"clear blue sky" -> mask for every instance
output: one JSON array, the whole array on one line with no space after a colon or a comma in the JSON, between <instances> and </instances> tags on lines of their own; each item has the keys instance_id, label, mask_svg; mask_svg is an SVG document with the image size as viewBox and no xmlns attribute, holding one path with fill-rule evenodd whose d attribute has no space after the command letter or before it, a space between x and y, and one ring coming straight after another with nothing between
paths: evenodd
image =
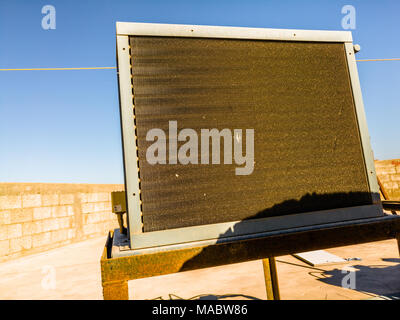
<instances>
[{"instance_id":1,"label":"clear blue sky","mask_svg":"<svg viewBox=\"0 0 400 320\"><path fill-rule=\"evenodd\" d=\"M342 7L348 3L356 8L356 29L352 30L354 41L362 46L362 51L357 55L357 59L374 58L400 58L400 0L379 0L345 1L322 0L315 1L233 1L146 1L118 0L114 1L0 0L0 68L71 67L115 66L115 22L120 21L281 28L333 30L341 30ZM84 71L0 71L0 182L45 182L122 183L123 179L116 70L92 70ZM373 150L377 159L400 158L400 61L388 62L359 62L358 66ZM42 16L41 9L46 3L56 7L56 30L43 30L41 26Z\"/></svg>"}]
</instances>

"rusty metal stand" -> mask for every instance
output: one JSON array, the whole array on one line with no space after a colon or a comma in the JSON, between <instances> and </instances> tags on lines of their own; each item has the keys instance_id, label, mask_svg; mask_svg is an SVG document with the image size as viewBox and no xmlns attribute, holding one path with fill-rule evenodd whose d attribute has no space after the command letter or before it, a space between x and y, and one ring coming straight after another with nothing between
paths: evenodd
<instances>
[{"instance_id":1,"label":"rusty metal stand","mask_svg":"<svg viewBox=\"0 0 400 320\"><path fill-rule=\"evenodd\" d=\"M353 221L349 223L340 223L321 226L317 228L300 228L278 233L272 233L262 238L258 238L217 244L208 246L186 248L177 250L168 250L151 253L131 255L117 258L111 258L113 232L110 232L100 261L103 291L104 299L110 300L115 299L120 300L129 298L128 289L128 281L136 279L186 271L254 260L263 260L266 288L269 299L279 299L279 293L276 266L274 257L300 252L371 242L389 239L397 239L400 253L400 216L389 215L383 217Z\"/></svg>"},{"instance_id":2,"label":"rusty metal stand","mask_svg":"<svg viewBox=\"0 0 400 320\"><path fill-rule=\"evenodd\" d=\"M400 257L400 232L397 236L397 241L399 254Z\"/></svg>"},{"instance_id":3,"label":"rusty metal stand","mask_svg":"<svg viewBox=\"0 0 400 320\"><path fill-rule=\"evenodd\" d=\"M112 281L104 283L103 284L103 296L104 300L128 300L129 298L128 285L128 281Z\"/></svg>"},{"instance_id":4,"label":"rusty metal stand","mask_svg":"<svg viewBox=\"0 0 400 320\"><path fill-rule=\"evenodd\" d=\"M267 299L270 300L280 300L280 296L279 289L277 273L275 258L271 256L271 258L262 259L263 263L264 275L267 295Z\"/></svg>"}]
</instances>

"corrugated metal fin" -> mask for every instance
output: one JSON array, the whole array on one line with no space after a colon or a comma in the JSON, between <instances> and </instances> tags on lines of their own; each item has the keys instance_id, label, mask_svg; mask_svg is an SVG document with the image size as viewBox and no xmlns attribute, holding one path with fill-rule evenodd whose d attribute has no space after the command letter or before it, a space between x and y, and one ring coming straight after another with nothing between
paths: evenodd
<instances>
[{"instance_id":1,"label":"corrugated metal fin","mask_svg":"<svg viewBox=\"0 0 400 320\"><path fill-rule=\"evenodd\" d=\"M264 216L288 214L371 203L367 179L344 50L343 43L292 42L274 41L135 36L130 38L141 186L144 232L189 226L232 221ZM255 161L253 174L241 176L234 175L237 164L206 165L202 164L150 165L146 160L146 150L153 142L145 140L148 129L162 128L168 136L168 121L177 121L178 129L192 128L200 135L200 129L255 129Z\"/></svg>"}]
</instances>

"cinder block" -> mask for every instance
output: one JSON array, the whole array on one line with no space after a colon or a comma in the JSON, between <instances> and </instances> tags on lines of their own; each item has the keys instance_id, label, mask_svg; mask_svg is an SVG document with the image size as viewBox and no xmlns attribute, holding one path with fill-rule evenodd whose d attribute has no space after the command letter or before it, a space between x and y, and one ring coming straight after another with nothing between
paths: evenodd
<instances>
[{"instance_id":1,"label":"cinder block","mask_svg":"<svg viewBox=\"0 0 400 320\"><path fill-rule=\"evenodd\" d=\"M64 217L68 215L67 207L65 206L58 206L56 207L52 207L51 209L52 213L52 217Z\"/></svg>"},{"instance_id":2,"label":"cinder block","mask_svg":"<svg viewBox=\"0 0 400 320\"><path fill-rule=\"evenodd\" d=\"M20 195L10 196L12 195L8 195L4 196L0 196L0 210L9 209L15 209L22 208L22 199Z\"/></svg>"},{"instance_id":3,"label":"cinder block","mask_svg":"<svg viewBox=\"0 0 400 320\"><path fill-rule=\"evenodd\" d=\"M72 239L76 237L76 229L68 229L68 236L67 234L68 239Z\"/></svg>"},{"instance_id":4,"label":"cinder block","mask_svg":"<svg viewBox=\"0 0 400 320\"><path fill-rule=\"evenodd\" d=\"M106 212L102 212L101 215L100 221L110 221L114 219L117 220L116 214L112 213L113 216L111 216L109 211L104 211Z\"/></svg>"},{"instance_id":5,"label":"cinder block","mask_svg":"<svg viewBox=\"0 0 400 320\"><path fill-rule=\"evenodd\" d=\"M21 251L22 251L22 246L21 242L22 242L20 238L16 239L10 239L10 247L9 249L10 253L15 253Z\"/></svg>"},{"instance_id":6,"label":"cinder block","mask_svg":"<svg viewBox=\"0 0 400 320\"><path fill-rule=\"evenodd\" d=\"M104 205L104 210L109 212L112 213L112 206L110 200L109 202L105 202Z\"/></svg>"},{"instance_id":7,"label":"cinder block","mask_svg":"<svg viewBox=\"0 0 400 320\"><path fill-rule=\"evenodd\" d=\"M104 222L109 220L109 213L105 211L106 212L101 212L100 215L100 221Z\"/></svg>"},{"instance_id":8,"label":"cinder block","mask_svg":"<svg viewBox=\"0 0 400 320\"><path fill-rule=\"evenodd\" d=\"M68 228L71 226L71 218L69 217L64 217L62 218L57 218L57 221L59 229L63 229Z\"/></svg>"},{"instance_id":9,"label":"cinder block","mask_svg":"<svg viewBox=\"0 0 400 320\"><path fill-rule=\"evenodd\" d=\"M96 202L98 203L94 203L94 207L93 210L94 212L111 211L111 203L109 202Z\"/></svg>"},{"instance_id":10,"label":"cinder block","mask_svg":"<svg viewBox=\"0 0 400 320\"><path fill-rule=\"evenodd\" d=\"M395 174L391 175L391 180L396 182L400 182L400 174Z\"/></svg>"},{"instance_id":11,"label":"cinder block","mask_svg":"<svg viewBox=\"0 0 400 320\"><path fill-rule=\"evenodd\" d=\"M88 201L88 193L79 193L79 195L81 203L87 203Z\"/></svg>"},{"instance_id":12,"label":"cinder block","mask_svg":"<svg viewBox=\"0 0 400 320\"><path fill-rule=\"evenodd\" d=\"M389 192L394 189L398 189L398 185L397 182L390 181L388 182L383 183L384 187L385 188L387 192Z\"/></svg>"},{"instance_id":13,"label":"cinder block","mask_svg":"<svg viewBox=\"0 0 400 320\"><path fill-rule=\"evenodd\" d=\"M14 210L11 212L10 223L12 224L16 223L27 222L32 221L33 215L33 210L30 208L28 208L23 209Z\"/></svg>"},{"instance_id":14,"label":"cinder block","mask_svg":"<svg viewBox=\"0 0 400 320\"><path fill-rule=\"evenodd\" d=\"M32 234L38 234L43 232L43 220L38 220L40 221L34 221L32 225Z\"/></svg>"},{"instance_id":15,"label":"cinder block","mask_svg":"<svg viewBox=\"0 0 400 320\"><path fill-rule=\"evenodd\" d=\"M75 212L74 211L74 207L70 205L68 206L67 207L67 215L69 216L73 216Z\"/></svg>"},{"instance_id":16,"label":"cinder block","mask_svg":"<svg viewBox=\"0 0 400 320\"><path fill-rule=\"evenodd\" d=\"M111 193L109 192L104 192L106 193L101 193L100 199L98 200L106 202L111 202Z\"/></svg>"},{"instance_id":17,"label":"cinder block","mask_svg":"<svg viewBox=\"0 0 400 320\"><path fill-rule=\"evenodd\" d=\"M9 224L11 225L7 225L8 240L9 239L18 238L22 236L22 225L20 224Z\"/></svg>"},{"instance_id":18,"label":"cinder block","mask_svg":"<svg viewBox=\"0 0 400 320\"><path fill-rule=\"evenodd\" d=\"M0 241L5 240L9 239L8 238L8 226L6 225L0 225Z\"/></svg>"},{"instance_id":19,"label":"cinder block","mask_svg":"<svg viewBox=\"0 0 400 320\"><path fill-rule=\"evenodd\" d=\"M24 237L10 240L10 250L9 248L10 253L14 253L19 252L23 250L27 250L31 249L32 245L32 240L31 236L27 236L29 237Z\"/></svg>"},{"instance_id":20,"label":"cinder block","mask_svg":"<svg viewBox=\"0 0 400 320\"><path fill-rule=\"evenodd\" d=\"M27 232L29 232L30 231L32 235L35 234L39 234L45 232L47 232L53 229L54 223L55 222L51 222L57 220L55 219L46 219L48 220L43 220L35 221L29 225L25 226L23 224L23 233L24 231L24 227Z\"/></svg>"},{"instance_id":21,"label":"cinder block","mask_svg":"<svg viewBox=\"0 0 400 320\"><path fill-rule=\"evenodd\" d=\"M11 211L7 210L8 211L0 211L0 225L10 224L11 222Z\"/></svg>"},{"instance_id":22,"label":"cinder block","mask_svg":"<svg viewBox=\"0 0 400 320\"><path fill-rule=\"evenodd\" d=\"M35 221L33 222L23 223L22 225L22 229L23 235L28 235L37 234L42 232L42 221Z\"/></svg>"},{"instance_id":23,"label":"cinder block","mask_svg":"<svg viewBox=\"0 0 400 320\"><path fill-rule=\"evenodd\" d=\"M42 202L42 206L54 206L59 205L59 195L57 194L42 194L42 198L41 196Z\"/></svg>"},{"instance_id":24,"label":"cinder block","mask_svg":"<svg viewBox=\"0 0 400 320\"><path fill-rule=\"evenodd\" d=\"M110 212L107 214L109 215L109 219L112 220L116 219L116 215L114 213ZM127 214L125 214L123 216L125 221Z\"/></svg>"},{"instance_id":25,"label":"cinder block","mask_svg":"<svg viewBox=\"0 0 400 320\"><path fill-rule=\"evenodd\" d=\"M28 194L22 196L22 205L24 208L35 207L40 207L41 205L41 195L39 194Z\"/></svg>"},{"instance_id":26,"label":"cinder block","mask_svg":"<svg viewBox=\"0 0 400 320\"><path fill-rule=\"evenodd\" d=\"M60 229L59 219L56 218L44 220L41 222L42 226L42 232L46 232L54 230L56 230Z\"/></svg>"},{"instance_id":27,"label":"cinder block","mask_svg":"<svg viewBox=\"0 0 400 320\"><path fill-rule=\"evenodd\" d=\"M23 236L27 236L33 234L33 228L34 222L25 222L27 223L22 223L22 232Z\"/></svg>"},{"instance_id":28,"label":"cinder block","mask_svg":"<svg viewBox=\"0 0 400 320\"><path fill-rule=\"evenodd\" d=\"M94 203L82 203L81 207L82 209L82 213L87 213L94 212Z\"/></svg>"},{"instance_id":29,"label":"cinder block","mask_svg":"<svg viewBox=\"0 0 400 320\"><path fill-rule=\"evenodd\" d=\"M88 235L96 233L96 225L94 224L88 224L83 226L83 231L84 235Z\"/></svg>"},{"instance_id":30,"label":"cinder block","mask_svg":"<svg viewBox=\"0 0 400 320\"><path fill-rule=\"evenodd\" d=\"M51 243L51 234L50 232L46 232L44 233L43 233L35 235L32 236L32 244L33 248L35 248L43 246Z\"/></svg>"},{"instance_id":31,"label":"cinder block","mask_svg":"<svg viewBox=\"0 0 400 320\"><path fill-rule=\"evenodd\" d=\"M103 211L103 203L93 203L93 212L96 212Z\"/></svg>"},{"instance_id":32,"label":"cinder block","mask_svg":"<svg viewBox=\"0 0 400 320\"><path fill-rule=\"evenodd\" d=\"M32 238L31 236L21 237L22 242L22 246L24 250L28 250L32 248Z\"/></svg>"},{"instance_id":33,"label":"cinder block","mask_svg":"<svg viewBox=\"0 0 400 320\"><path fill-rule=\"evenodd\" d=\"M100 214L100 220L101 222L105 222L105 221L109 220L108 213L109 212L103 212L101 213Z\"/></svg>"},{"instance_id":34,"label":"cinder block","mask_svg":"<svg viewBox=\"0 0 400 320\"><path fill-rule=\"evenodd\" d=\"M110 193L89 193L87 196L87 202L102 202L109 201Z\"/></svg>"},{"instance_id":35,"label":"cinder block","mask_svg":"<svg viewBox=\"0 0 400 320\"><path fill-rule=\"evenodd\" d=\"M378 177L382 183L388 181L392 180L390 179L390 175L379 175L378 173Z\"/></svg>"},{"instance_id":36,"label":"cinder block","mask_svg":"<svg viewBox=\"0 0 400 320\"><path fill-rule=\"evenodd\" d=\"M70 216L69 219L69 227L71 228L75 228L76 226L77 218L74 216Z\"/></svg>"},{"instance_id":37,"label":"cinder block","mask_svg":"<svg viewBox=\"0 0 400 320\"><path fill-rule=\"evenodd\" d=\"M102 226L102 233L106 235L108 233L111 228L111 224L108 222L104 222Z\"/></svg>"},{"instance_id":38,"label":"cinder block","mask_svg":"<svg viewBox=\"0 0 400 320\"><path fill-rule=\"evenodd\" d=\"M394 166L390 163L376 163L375 161L375 168L377 171L384 170L388 168L390 168Z\"/></svg>"},{"instance_id":39,"label":"cinder block","mask_svg":"<svg viewBox=\"0 0 400 320\"><path fill-rule=\"evenodd\" d=\"M52 213L52 207L40 207L38 208L34 208L33 211L33 219L36 220L40 220L50 218Z\"/></svg>"},{"instance_id":40,"label":"cinder block","mask_svg":"<svg viewBox=\"0 0 400 320\"><path fill-rule=\"evenodd\" d=\"M69 204L73 204L74 202L74 195L72 194L60 194L59 199L61 205Z\"/></svg>"},{"instance_id":41,"label":"cinder block","mask_svg":"<svg viewBox=\"0 0 400 320\"><path fill-rule=\"evenodd\" d=\"M62 229L64 230L60 230L52 231L51 234L51 239L52 243L68 240L68 230L66 229Z\"/></svg>"},{"instance_id":42,"label":"cinder block","mask_svg":"<svg viewBox=\"0 0 400 320\"><path fill-rule=\"evenodd\" d=\"M392 166L388 167L390 166L381 168L377 171L378 173L378 175L388 175L395 174L396 172L396 170L394 166Z\"/></svg>"},{"instance_id":43,"label":"cinder block","mask_svg":"<svg viewBox=\"0 0 400 320\"><path fill-rule=\"evenodd\" d=\"M10 253L9 246L9 240L1 240L0 243L0 257L3 256L8 255Z\"/></svg>"},{"instance_id":44,"label":"cinder block","mask_svg":"<svg viewBox=\"0 0 400 320\"><path fill-rule=\"evenodd\" d=\"M89 213L91 214L87 214L86 222L87 224L91 224L96 223L100 221L100 217L98 213Z\"/></svg>"},{"instance_id":45,"label":"cinder block","mask_svg":"<svg viewBox=\"0 0 400 320\"><path fill-rule=\"evenodd\" d=\"M96 212L90 213L83 215L83 224L91 224L108 221L113 223L115 222L118 226L117 216L116 218L115 214L108 211L105 211L101 212Z\"/></svg>"}]
</instances>

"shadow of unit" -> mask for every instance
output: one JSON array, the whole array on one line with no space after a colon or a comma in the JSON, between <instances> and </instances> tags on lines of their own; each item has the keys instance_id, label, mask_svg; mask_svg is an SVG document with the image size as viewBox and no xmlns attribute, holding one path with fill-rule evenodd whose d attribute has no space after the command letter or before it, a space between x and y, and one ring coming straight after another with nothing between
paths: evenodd
<instances>
[{"instance_id":1,"label":"shadow of unit","mask_svg":"<svg viewBox=\"0 0 400 320\"><path fill-rule=\"evenodd\" d=\"M316 250L383 240L397 238L400 251L400 216L390 215L376 218L355 220L346 222L326 224L311 227L296 228L267 233L262 237L231 242L215 243L217 244L160 251L115 258L111 257L113 238L120 231L110 232L101 259L101 269L103 292L104 299L128 299L128 281L131 280L186 271L254 260L263 259L268 299L279 299L279 290L277 290L277 281L274 257L290 254L297 252Z\"/></svg>"}]
</instances>

